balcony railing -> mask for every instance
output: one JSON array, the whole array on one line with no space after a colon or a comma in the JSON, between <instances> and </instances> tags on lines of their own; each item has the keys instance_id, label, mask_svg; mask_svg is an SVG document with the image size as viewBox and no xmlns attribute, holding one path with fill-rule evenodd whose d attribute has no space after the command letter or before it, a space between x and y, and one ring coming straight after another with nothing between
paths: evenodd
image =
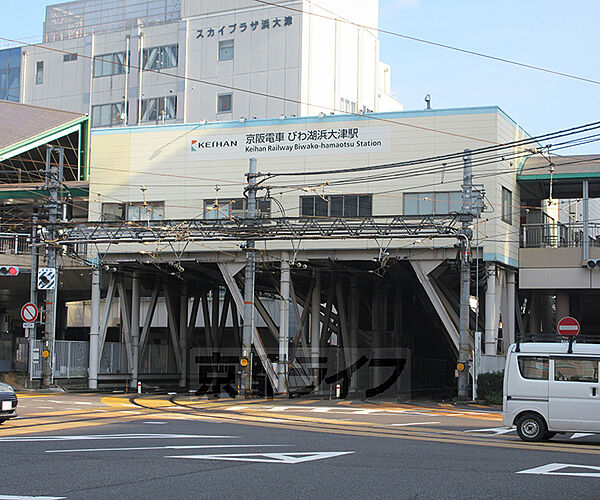
<instances>
[{"instance_id":1,"label":"balcony railing","mask_svg":"<svg viewBox=\"0 0 600 500\"><path fill-rule=\"evenodd\" d=\"M0 254L16 255L23 254L30 254L31 252L29 242L29 235L24 234L6 233L0 233Z\"/></svg>"},{"instance_id":2,"label":"balcony railing","mask_svg":"<svg viewBox=\"0 0 600 500\"><path fill-rule=\"evenodd\" d=\"M520 248L570 248L583 246L583 223L573 223L567 224L551 222L552 223L543 223L525 224L521 226L520 237ZM590 247L600 247L600 224L588 224L589 242Z\"/></svg>"}]
</instances>

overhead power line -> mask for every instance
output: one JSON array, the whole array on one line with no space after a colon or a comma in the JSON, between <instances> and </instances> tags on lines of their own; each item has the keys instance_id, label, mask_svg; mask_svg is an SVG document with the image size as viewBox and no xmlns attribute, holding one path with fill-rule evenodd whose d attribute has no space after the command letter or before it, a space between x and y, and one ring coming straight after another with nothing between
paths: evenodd
<instances>
[{"instance_id":1,"label":"overhead power line","mask_svg":"<svg viewBox=\"0 0 600 500\"><path fill-rule=\"evenodd\" d=\"M338 21L352 25L356 27L408 40L457 52L525 68L567 78L593 84L600 85L600 80L596 80L538 66L484 53L434 41L416 37L393 31L360 24L337 16L333 17L313 12L307 12L297 8L283 5L266 0L252 0L255 2L261 4L297 12L333 21ZM324 10L331 13L332 12L320 7Z\"/></svg>"}]
</instances>

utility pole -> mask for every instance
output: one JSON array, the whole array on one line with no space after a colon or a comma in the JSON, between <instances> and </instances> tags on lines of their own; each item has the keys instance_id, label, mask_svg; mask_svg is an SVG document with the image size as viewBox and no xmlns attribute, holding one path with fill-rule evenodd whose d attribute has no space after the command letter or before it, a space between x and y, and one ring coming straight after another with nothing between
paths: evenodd
<instances>
[{"instance_id":1,"label":"utility pole","mask_svg":"<svg viewBox=\"0 0 600 500\"><path fill-rule=\"evenodd\" d=\"M46 187L49 193L49 200L47 204L48 214L48 235L46 240L52 242L46 246L48 267L57 270L57 247L55 242L57 238L56 225L58 221L59 207L59 191L62 183L64 162L64 148L47 146L46 155ZM43 366L42 387L46 388L52 385L54 377L54 368L56 325L58 278L57 272L54 288L46 290L46 304L44 349L49 355L43 358ZM59 152L59 166L51 161L53 152Z\"/></svg>"},{"instance_id":2,"label":"utility pole","mask_svg":"<svg viewBox=\"0 0 600 500\"><path fill-rule=\"evenodd\" d=\"M241 369L241 392L246 397L250 396L252 389L252 341L254 322L255 256L255 241L249 238L246 243L246 256L245 279L242 346L242 356L240 361ZM256 192L257 160L253 158L250 161L249 172L247 176L248 184L246 189L247 193L247 216L249 220L248 226L251 231L255 223L256 215Z\"/></svg>"},{"instance_id":3,"label":"utility pole","mask_svg":"<svg viewBox=\"0 0 600 500\"><path fill-rule=\"evenodd\" d=\"M32 220L31 247L32 262L31 263L30 292L30 302L39 307L37 300L37 279L38 259L37 236L38 216L37 209L34 209ZM29 381L33 380L33 355L37 330L35 322L33 324L33 328L29 329Z\"/></svg>"},{"instance_id":4,"label":"utility pole","mask_svg":"<svg viewBox=\"0 0 600 500\"><path fill-rule=\"evenodd\" d=\"M470 323L470 255L471 251L470 244L473 232L470 226L474 220L473 211L473 180L471 160L471 150L465 149L463 158L464 162L462 193L462 207L459 219L462 224L458 237L459 241L458 245L460 256L460 306L459 329L459 349L457 369L458 373L458 399L465 399L469 397L469 372L468 368L470 357L470 333L469 329Z\"/></svg>"}]
</instances>

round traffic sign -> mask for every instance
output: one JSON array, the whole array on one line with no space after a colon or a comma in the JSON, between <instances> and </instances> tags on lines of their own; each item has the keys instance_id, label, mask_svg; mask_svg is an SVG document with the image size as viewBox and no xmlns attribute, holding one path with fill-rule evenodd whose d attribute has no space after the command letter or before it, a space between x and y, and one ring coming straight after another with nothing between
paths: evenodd
<instances>
[{"instance_id":1,"label":"round traffic sign","mask_svg":"<svg viewBox=\"0 0 600 500\"><path fill-rule=\"evenodd\" d=\"M44 350L42 353L43 358L48 358L50 356L50 352L48 350Z\"/></svg>"},{"instance_id":2,"label":"round traffic sign","mask_svg":"<svg viewBox=\"0 0 600 500\"><path fill-rule=\"evenodd\" d=\"M24 322L33 322L37 319L38 315L38 309L36 305L32 303L27 303L22 306L21 312L21 317Z\"/></svg>"},{"instance_id":3,"label":"round traffic sign","mask_svg":"<svg viewBox=\"0 0 600 500\"><path fill-rule=\"evenodd\" d=\"M557 327L558 333L562 336L570 337L578 335L580 331L580 327L579 323L575 318L567 316L561 319L558 323Z\"/></svg>"}]
</instances>

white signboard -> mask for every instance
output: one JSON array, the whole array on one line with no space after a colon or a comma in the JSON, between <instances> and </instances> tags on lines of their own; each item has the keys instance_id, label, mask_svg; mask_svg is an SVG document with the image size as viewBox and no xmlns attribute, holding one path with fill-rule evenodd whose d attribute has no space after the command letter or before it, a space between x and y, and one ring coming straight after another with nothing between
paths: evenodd
<instances>
[{"instance_id":1,"label":"white signboard","mask_svg":"<svg viewBox=\"0 0 600 500\"><path fill-rule=\"evenodd\" d=\"M346 127L308 127L302 130L266 131L249 127L249 132L242 134L212 135L199 135L191 137L189 145L189 159L197 160L212 159L241 159L253 157L275 157L303 155L318 155L342 153L358 154L363 153L390 152L391 133L389 127L358 127L350 125Z\"/></svg>"}]
</instances>

